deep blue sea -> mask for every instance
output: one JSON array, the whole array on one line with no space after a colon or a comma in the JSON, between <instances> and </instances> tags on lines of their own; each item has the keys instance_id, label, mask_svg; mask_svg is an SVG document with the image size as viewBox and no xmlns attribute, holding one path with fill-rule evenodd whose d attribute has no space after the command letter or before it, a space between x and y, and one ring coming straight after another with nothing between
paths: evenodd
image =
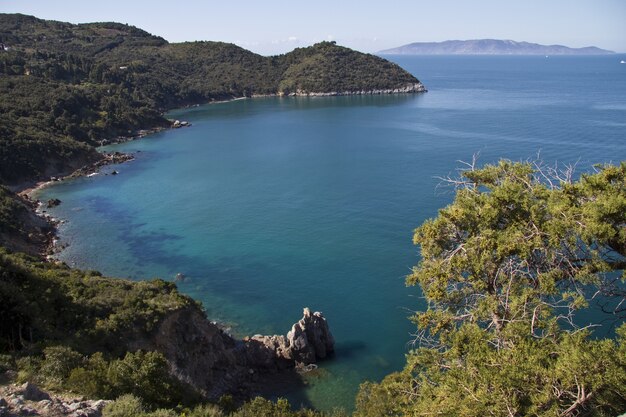
<instances>
[{"instance_id":1,"label":"deep blue sea","mask_svg":"<svg viewBox=\"0 0 626 417\"><path fill-rule=\"evenodd\" d=\"M626 64L619 64L624 55L591 57L390 57L425 83L429 93L417 95L313 98L260 98L208 105L172 112L170 117L193 122L190 128L166 131L133 142L107 147L107 151L135 152L136 161L106 168L101 175L64 182L44 190L39 199L58 198L64 203L49 212L64 221L60 228L60 243L70 245L57 256L73 266L99 270L108 275L136 279L159 277L171 280L180 272L190 278L178 287L204 304L210 318L226 323L235 335L287 333L306 305L325 314L337 341L337 355L308 377L308 388L281 392L296 402L324 409L340 406L351 408L359 384L401 369L414 327L405 317L424 306L417 289L404 287L404 277L418 261L417 249L411 242L413 229L452 200L453 194L437 177L452 174L476 153L480 163L494 162L501 158L520 160L539 158L549 163L576 163L580 171L588 171L594 163L626 161ZM103 175L115 168L120 175Z\"/></svg>"}]
</instances>

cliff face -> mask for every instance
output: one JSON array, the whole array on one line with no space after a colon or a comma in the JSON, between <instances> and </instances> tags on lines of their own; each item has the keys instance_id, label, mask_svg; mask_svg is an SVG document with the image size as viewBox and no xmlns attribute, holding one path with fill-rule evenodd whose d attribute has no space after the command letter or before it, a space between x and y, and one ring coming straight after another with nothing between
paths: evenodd
<instances>
[{"instance_id":1,"label":"cliff face","mask_svg":"<svg viewBox=\"0 0 626 417\"><path fill-rule=\"evenodd\" d=\"M259 384L265 377L280 371L287 371L296 367L301 369L329 356L334 350L334 339L322 314L305 308L303 318L293 325L287 336L280 335L266 336L257 335L238 340L227 334L216 324L209 321L197 307L187 307L169 313L149 336L145 338L137 337L129 346L129 350L153 350L161 352L168 360L173 374L180 380L194 387L209 399L216 399L225 394L246 396L252 385Z\"/></svg>"},{"instance_id":2,"label":"cliff face","mask_svg":"<svg viewBox=\"0 0 626 417\"><path fill-rule=\"evenodd\" d=\"M26 253L34 256L41 255L45 249L46 245L51 241L53 233L53 227L43 218L35 214L36 204L11 192L0 184L0 246L3 246L13 251Z\"/></svg>"},{"instance_id":3,"label":"cliff face","mask_svg":"<svg viewBox=\"0 0 626 417\"><path fill-rule=\"evenodd\" d=\"M322 314L305 309L302 319L295 323L288 335L254 336L238 340L229 335L218 325L208 320L200 306L190 298L179 293L174 283L159 280L134 282L126 280L101 277L98 273L71 269L64 265L43 263L21 254L12 254L0 247L0 353L31 352L38 346L64 346L87 358L98 351L111 358L122 358L128 353L140 350L161 353L166 359L171 372L179 380L190 385L210 399L217 399L224 394L231 394L243 399L268 377L283 371L286 377L295 376L294 368L307 366L330 355L334 349L334 339ZM74 367L82 366L72 362Z\"/></svg>"}]
</instances>

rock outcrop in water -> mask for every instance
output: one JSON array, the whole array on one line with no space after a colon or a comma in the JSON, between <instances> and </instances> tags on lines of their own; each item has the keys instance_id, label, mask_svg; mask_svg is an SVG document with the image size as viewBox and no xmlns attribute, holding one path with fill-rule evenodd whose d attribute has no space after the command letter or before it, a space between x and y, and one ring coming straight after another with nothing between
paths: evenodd
<instances>
[{"instance_id":1,"label":"rock outcrop in water","mask_svg":"<svg viewBox=\"0 0 626 417\"><path fill-rule=\"evenodd\" d=\"M318 359L324 359L334 351L334 339L330 331L326 320L321 312L311 313L310 308L304 308L303 318L294 324L286 336L279 335L269 336L256 335L247 341L253 362L257 361L265 365L271 365L274 361L280 369L294 365L300 367L316 363Z\"/></svg>"},{"instance_id":2,"label":"rock outcrop in water","mask_svg":"<svg viewBox=\"0 0 626 417\"><path fill-rule=\"evenodd\" d=\"M293 325L291 330L287 335L287 340L296 363L308 364L315 363L317 359L324 359L334 351L334 339L330 331L326 320L320 312L311 313L310 308L304 308L302 319Z\"/></svg>"},{"instance_id":3,"label":"rock outcrop in water","mask_svg":"<svg viewBox=\"0 0 626 417\"><path fill-rule=\"evenodd\" d=\"M194 307L190 307L172 312L161 322L156 330L147 338L139 339L130 349L158 350L168 359L172 373L180 380L193 386L209 399L216 399L225 394L231 394L243 397L248 396L253 386L263 382L263 377L295 368L305 369L319 359L325 358L334 351L334 339L330 331L326 320L320 312L312 312L305 307L303 318L294 324L288 334L268 336L257 335L238 340L229 335L218 325L207 320L200 310Z\"/></svg>"}]
</instances>

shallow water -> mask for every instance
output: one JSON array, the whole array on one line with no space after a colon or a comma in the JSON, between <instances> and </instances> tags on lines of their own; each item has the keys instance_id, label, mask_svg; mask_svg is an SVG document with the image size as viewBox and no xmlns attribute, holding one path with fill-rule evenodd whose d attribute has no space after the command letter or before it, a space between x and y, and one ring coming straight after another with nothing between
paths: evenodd
<instances>
[{"instance_id":1,"label":"shallow water","mask_svg":"<svg viewBox=\"0 0 626 417\"><path fill-rule=\"evenodd\" d=\"M58 258L82 268L97 269L108 275L138 279L161 277L171 280L179 271L190 278L179 289L203 302L210 317L229 324L236 335L286 333L306 306L323 311L337 340L337 354L308 379L308 389L281 393L296 402L324 409L340 406L351 408L359 382L378 379L402 367L413 328L406 317L423 306L417 289L404 287L404 277L417 262L417 249L411 245L412 230L452 200L451 190L440 186L439 176L448 175L479 152L481 164L502 158L527 159L539 155L547 162L577 163L581 170L589 170L593 163L626 160L626 66L618 63L624 56L600 57L396 57L396 61L420 78L430 91L423 95L316 98L264 98L209 105L172 112L170 117L192 121L193 127L158 133L141 140L106 148L110 151L136 152L136 161L104 169L120 171L118 176L102 175L65 182L43 190L39 199L60 198L64 203L48 212L67 221L60 228L61 243L69 245Z\"/></svg>"}]
</instances>

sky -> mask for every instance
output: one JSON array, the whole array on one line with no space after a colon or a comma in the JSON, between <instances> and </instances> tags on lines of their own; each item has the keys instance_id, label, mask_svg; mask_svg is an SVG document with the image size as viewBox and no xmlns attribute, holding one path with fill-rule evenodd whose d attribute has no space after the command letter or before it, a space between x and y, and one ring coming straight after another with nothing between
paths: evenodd
<instances>
[{"instance_id":1,"label":"sky","mask_svg":"<svg viewBox=\"0 0 626 417\"><path fill-rule=\"evenodd\" d=\"M619 52L626 52L626 0L389 0L385 1L351 0L256 0L206 0L202 1L118 0L97 1L85 0L0 0L0 13L20 13L34 15L41 18L79 23L99 21L113 21L131 24L173 42L207 40L231 42L263 55L283 53L324 40L333 40L340 44L365 52L373 52L414 42L428 42L455 39L507 39L545 44L558 44L574 47L594 46Z\"/></svg>"}]
</instances>

